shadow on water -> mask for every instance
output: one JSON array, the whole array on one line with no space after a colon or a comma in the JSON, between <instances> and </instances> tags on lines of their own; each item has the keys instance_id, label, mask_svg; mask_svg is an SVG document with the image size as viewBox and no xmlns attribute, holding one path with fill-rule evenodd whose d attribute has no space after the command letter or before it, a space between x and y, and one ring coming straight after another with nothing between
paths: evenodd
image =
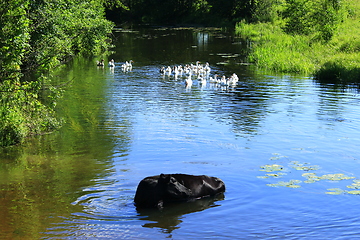
<instances>
[{"instance_id":1,"label":"shadow on water","mask_svg":"<svg viewBox=\"0 0 360 240\"><path fill-rule=\"evenodd\" d=\"M167 206L161 210L157 209L136 209L139 215L141 220L152 221L141 226L148 228L159 228L165 233L170 234L176 229L180 228L179 224L182 223L182 219L184 215L188 214L202 211L207 209L221 206L222 205L216 202L223 200L225 197L223 193L218 195L189 202L175 203Z\"/></svg>"}]
</instances>

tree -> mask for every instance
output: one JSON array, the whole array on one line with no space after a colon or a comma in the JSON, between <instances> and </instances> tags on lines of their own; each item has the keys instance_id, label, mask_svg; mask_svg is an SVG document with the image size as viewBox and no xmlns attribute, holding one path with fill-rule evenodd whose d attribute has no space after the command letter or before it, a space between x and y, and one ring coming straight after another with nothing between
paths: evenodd
<instances>
[{"instance_id":1,"label":"tree","mask_svg":"<svg viewBox=\"0 0 360 240\"><path fill-rule=\"evenodd\" d=\"M109 45L108 36L111 32L113 24L105 19L103 5L107 0L100 1L90 0L52 0L48 1L42 0L2 0L0 4L0 93L0 146L21 142L26 136L52 130L60 125L55 118L53 107L44 104L42 95L46 80L45 74L70 57L80 53L98 53L105 50ZM49 91L52 95L55 91ZM55 89L47 86L46 88Z\"/></svg>"},{"instance_id":2,"label":"tree","mask_svg":"<svg viewBox=\"0 0 360 240\"><path fill-rule=\"evenodd\" d=\"M29 36L29 19L25 16L28 8L28 0L5 0L0 2L0 24L1 28L0 33L0 83L8 80L14 81L18 80L21 75L20 68L21 63L26 50L29 46L28 44Z\"/></svg>"},{"instance_id":3,"label":"tree","mask_svg":"<svg viewBox=\"0 0 360 240\"><path fill-rule=\"evenodd\" d=\"M331 39L341 20L341 16L340 9L341 7L340 0L286 0L286 5L283 14L286 24L284 30L288 33L302 34L307 35L314 34L316 40L317 39L327 41Z\"/></svg>"}]
</instances>

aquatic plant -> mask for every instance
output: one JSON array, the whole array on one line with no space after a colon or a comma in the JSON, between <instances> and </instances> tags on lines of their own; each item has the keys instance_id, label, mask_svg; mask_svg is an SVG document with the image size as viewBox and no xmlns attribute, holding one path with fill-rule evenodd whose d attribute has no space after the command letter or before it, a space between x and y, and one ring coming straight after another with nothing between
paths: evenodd
<instances>
[{"instance_id":1,"label":"aquatic plant","mask_svg":"<svg viewBox=\"0 0 360 240\"><path fill-rule=\"evenodd\" d=\"M326 194L339 195L344 193L349 194L356 195L360 195L360 180L356 179L354 179L352 184L347 186L347 188L353 189L355 190L343 190L339 188L334 188L328 189L328 193L327 191Z\"/></svg>"},{"instance_id":2,"label":"aquatic plant","mask_svg":"<svg viewBox=\"0 0 360 240\"><path fill-rule=\"evenodd\" d=\"M265 185L272 187L279 187L300 188L302 183L310 184L315 183L321 181L338 181L349 180L353 179L353 183L346 187L355 190L343 190L339 188L332 188L325 192L327 194L337 195L345 193L347 194L360 195L360 180L356 179L355 177L346 175L342 173L333 173L321 175L317 175L315 171L319 170L321 166L315 165L310 165L310 163L302 163L298 161L292 161L288 163L288 166L296 170L301 171L306 171L301 176L307 180L292 179L288 181L280 181L276 183L270 183ZM260 166L259 171L269 172L262 176L258 176L256 177L262 179L275 178L281 178L287 175L291 174L291 172L283 172L287 169L283 165L275 164L268 164ZM272 155L281 156L283 155L277 153ZM270 160L274 160L272 157ZM275 160L279 160L279 158Z\"/></svg>"},{"instance_id":3,"label":"aquatic plant","mask_svg":"<svg viewBox=\"0 0 360 240\"><path fill-rule=\"evenodd\" d=\"M335 195L339 195L345 192L341 189L339 188L332 188L330 189L326 189L329 191L325 193L328 194Z\"/></svg>"},{"instance_id":4,"label":"aquatic plant","mask_svg":"<svg viewBox=\"0 0 360 240\"><path fill-rule=\"evenodd\" d=\"M356 189L360 189L360 180L353 180L353 183L352 184L347 186L347 188Z\"/></svg>"},{"instance_id":5,"label":"aquatic plant","mask_svg":"<svg viewBox=\"0 0 360 240\"><path fill-rule=\"evenodd\" d=\"M258 178L265 178L263 179L271 177L275 178L279 178L283 176L284 175L286 175L286 173L278 172L280 173L269 173L264 175L266 176L258 176Z\"/></svg>"},{"instance_id":6,"label":"aquatic plant","mask_svg":"<svg viewBox=\"0 0 360 240\"><path fill-rule=\"evenodd\" d=\"M320 167L316 165L311 166L311 165L308 164L310 163L301 163L297 161L292 161L290 166L295 169L298 170L308 171L313 170L318 170Z\"/></svg>"},{"instance_id":7,"label":"aquatic plant","mask_svg":"<svg viewBox=\"0 0 360 240\"><path fill-rule=\"evenodd\" d=\"M311 183L322 180L337 181L353 179L355 179L355 177L350 177L340 173L336 174L327 174L320 176L318 176L314 173L306 173L302 174L302 176L307 178L308 180L304 182Z\"/></svg>"},{"instance_id":8,"label":"aquatic plant","mask_svg":"<svg viewBox=\"0 0 360 240\"><path fill-rule=\"evenodd\" d=\"M277 183L273 184L267 184L267 186L276 187L280 186L292 188L300 188L301 186L299 185L297 185L303 181L297 180L291 180L287 182L283 181L281 181Z\"/></svg>"},{"instance_id":9,"label":"aquatic plant","mask_svg":"<svg viewBox=\"0 0 360 240\"><path fill-rule=\"evenodd\" d=\"M271 164L273 165L264 165L260 167L262 169L259 171L271 172L280 171L284 170L284 167L281 165L275 164Z\"/></svg>"}]
</instances>

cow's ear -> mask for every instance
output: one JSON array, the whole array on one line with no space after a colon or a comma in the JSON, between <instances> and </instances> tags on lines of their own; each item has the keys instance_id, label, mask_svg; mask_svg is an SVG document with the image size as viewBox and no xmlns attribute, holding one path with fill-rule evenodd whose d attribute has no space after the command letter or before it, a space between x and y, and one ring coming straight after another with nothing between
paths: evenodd
<instances>
[{"instance_id":1,"label":"cow's ear","mask_svg":"<svg viewBox=\"0 0 360 240\"><path fill-rule=\"evenodd\" d=\"M166 184L170 182L171 175L169 174L160 174L159 181L159 183L163 183Z\"/></svg>"},{"instance_id":2,"label":"cow's ear","mask_svg":"<svg viewBox=\"0 0 360 240\"><path fill-rule=\"evenodd\" d=\"M172 177L169 176L169 180L167 184L167 194L173 198L176 199L188 198L191 197L192 193L191 190L186 187L176 180L176 178Z\"/></svg>"}]
</instances>

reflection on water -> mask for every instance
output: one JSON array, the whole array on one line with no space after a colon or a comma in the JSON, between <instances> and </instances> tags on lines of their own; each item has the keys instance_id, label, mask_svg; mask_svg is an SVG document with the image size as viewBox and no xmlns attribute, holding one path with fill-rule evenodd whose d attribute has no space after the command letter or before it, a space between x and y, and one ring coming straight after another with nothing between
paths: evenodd
<instances>
[{"instance_id":1,"label":"reflection on water","mask_svg":"<svg viewBox=\"0 0 360 240\"><path fill-rule=\"evenodd\" d=\"M217 207L222 205L216 204L216 201L224 200L224 194L221 194L214 197L205 198L197 200L190 202L176 203L160 210L158 209L137 209L141 220L152 221L149 223L145 223L142 227L153 228L158 228L163 229L163 233L171 234L173 230L181 228L178 225L182 223L182 219L184 215L205 210L209 208Z\"/></svg>"},{"instance_id":2,"label":"reflection on water","mask_svg":"<svg viewBox=\"0 0 360 240\"><path fill-rule=\"evenodd\" d=\"M58 113L64 120L64 128L54 133L32 138L23 145L0 150L0 239L166 239L200 239L205 238L228 239L350 239L359 234L357 196L348 194L350 189L356 191L360 177L359 132L360 97L356 88L314 81L310 77L278 76L260 74L243 64L246 50L240 40L217 31L195 31L188 29L149 29L117 33L116 53L108 58L113 58L117 65L114 69L95 67L96 59L78 58L63 70L53 75L57 86L65 82L71 82L58 105ZM225 182L227 189L223 197L174 205L161 211L153 210L137 211L133 203L137 183L146 176L178 172L197 175L204 174L219 177ZM211 73L229 76L234 72L240 77L235 87L219 87L210 83L201 84L194 77L192 86L186 89L183 77L163 76L158 72L161 66L195 63L197 60L210 63ZM130 59L134 60L132 71L123 72L119 66Z\"/></svg>"}]
</instances>

